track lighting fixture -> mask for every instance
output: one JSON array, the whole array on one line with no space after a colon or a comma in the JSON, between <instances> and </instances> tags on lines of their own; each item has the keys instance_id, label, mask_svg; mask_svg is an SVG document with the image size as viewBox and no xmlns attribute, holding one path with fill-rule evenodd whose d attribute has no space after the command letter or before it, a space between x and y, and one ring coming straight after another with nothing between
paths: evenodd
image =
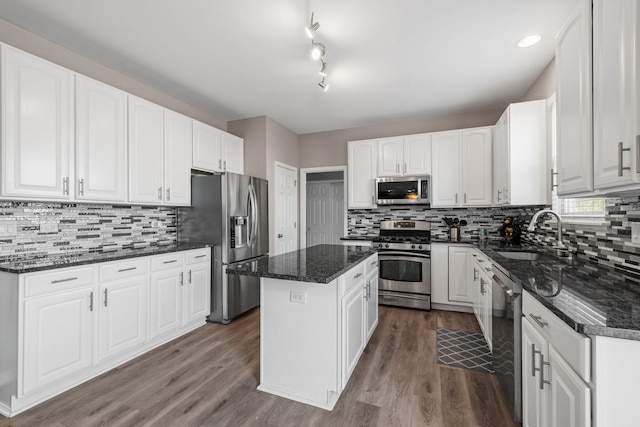
<instances>
[{"instance_id":1,"label":"track lighting fixture","mask_svg":"<svg viewBox=\"0 0 640 427\"><path fill-rule=\"evenodd\" d=\"M322 65L320 70L319 73L321 76L326 77L327 75L327 63L325 62L321 59L321 63Z\"/></svg>"},{"instance_id":2,"label":"track lighting fixture","mask_svg":"<svg viewBox=\"0 0 640 427\"><path fill-rule=\"evenodd\" d=\"M325 54L325 48L324 44L312 42L311 55L312 59L317 60L324 56Z\"/></svg>"},{"instance_id":3,"label":"track lighting fixture","mask_svg":"<svg viewBox=\"0 0 640 427\"><path fill-rule=\"evenodd\" d=\"M309 26L305 27L305 31L307 35L309 38L313 38L313 34L317 31L320 26L318 22L314 23L313 19L314 15L312 12Z\"/></svg>"},{"instance_id":4,"label":"track lighting fixture","mask_svg":"<svg viewBox=\"0 0 640 427\"><path fill-rule=\"evenodd\" d=\"M319 84L319 85L323 90L325 93L329 88L329 83L327 82L325 82L325 78L324 76L322 80Z\"/></svg>"}]
</instances>

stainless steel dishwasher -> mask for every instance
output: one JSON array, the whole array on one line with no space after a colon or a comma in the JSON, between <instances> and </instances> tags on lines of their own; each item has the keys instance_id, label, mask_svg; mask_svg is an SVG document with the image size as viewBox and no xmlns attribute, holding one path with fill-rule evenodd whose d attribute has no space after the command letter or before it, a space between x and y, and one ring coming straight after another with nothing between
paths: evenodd
<instances>
[{"instance_id":1,"label":"stainless steel dishwasher","mask_svg":"<svg viewBox=\"0 0 640 427\"><path fill-rule=\"evenodd\" d=\"M493 300L500 300L502 307L495 307L491 310L492 314L493 358L493 364L494 370L511 407L514 420L520 422L522 418L522 386L521 357L522 351L521 347L522 305L522 287L509 278L509 274L492 262L491 271L493 275L493 292L499 291L503 294Z\"/></svg>"}]
</instances>

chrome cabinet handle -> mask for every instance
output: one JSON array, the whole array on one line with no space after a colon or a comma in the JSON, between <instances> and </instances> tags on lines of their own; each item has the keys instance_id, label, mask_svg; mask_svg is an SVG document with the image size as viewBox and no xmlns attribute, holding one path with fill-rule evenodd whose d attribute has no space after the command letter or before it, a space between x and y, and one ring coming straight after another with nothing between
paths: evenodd
<instances>
[{"instance_id":1,"label":"chrome cabinet handle","mask_svg":"<svg viewBox=\"0 0 640 427\"><path fill-rule=\"evenodd\" d=\"M543 327L548 326L548 323L544 321L543 321L541 316L536 316L531 313L529 313L529 315L541 328L545 328Z\"/></svg>"},{"instance_id":2,"label":"chrome cabinet handle","mask_svg":"<svg viewBox=\"0 0 640 427\"><path fill-rule=\"evenodd\" d=\"M227 168L227 162L225 159L223 163L224 163L224 169L226 172Z\"/></svg>"},{"instance_id":3,"label":"chrome cabinet handle","mask_svg":"<svg viewBox=\"0 0 640 427\"><path fill-rule=\"evenodd\" d=\"M372 266L376 266L377 265L377 261L373 261L369 264Z\"/></svg>"},{"instance_id":4,"label":"chrome cabinet handle","mask_svg":"<svg viewBox=\"0 0 640 427\"><path fill-rule=\"evenodd\" d=\"M92 313L93 309L93 290L89 295L89 309Z\"/></svg>"},{"instance_id":5,"label":"chrome cabinet handle","mask_svg":"<svg viewBox=\"0 0 640 427\"><path fill-rule=\"evenodd\" d=\"M556 171L555 173L553 169L554 168L550 169L550 175L551 191L553 191L553 189L558 187L557 180L555 184L554 182L554 176L557 176L558 174Z\"/></svg>"},{"instance_id":6,"label":"chrome cabinet handle","mask_svg":"<svg viewBox=\"0 0 640 427\"><path fill-rule=\"evenodd\" d=\"M167 188L166 191L166 197L167 201L170 201L170 188Z\"/></svg>"},{"instance_id":7,"label":"chrome cabinet handle","mask_svg":"<svg viewBox=\"0 0 640 427\"><path fill-rule=\"evenodd\" d=\"M371 282L368 282L367 285L367 300L369 300L371 295L370 291L371 289Z\"/></svg>"},{"instance_id":8,"label":"chrome cabinet handle","mask_svg":"<svg viewBox=\"0 0 640 427\"><path fill-rule=\"evenodd\" d=\"M407 165L408 164L404 163L404 174L408 173L407 172Z\"/></svg>"},{"instance_id":9,"label":"chrome cabinet handle","mask_svg":"<svg viewBox=\"0 0 640 427\"><path fill-rule=\"evenodd\" d=\"M499 190L497 190L497 202L500 202L501 198L500 199L501 191Z\"/></svg>"},{"instance_id":10,"label":"chrome cabinet handle","mask_svg":"<svg viewBox=\"0 0 640 427\"><path fill-rule=\"evenodd\" d=\"M188 283L191 284L192 282L192 272L190 269L188 272Z\"/></svg>"},{"instance_id":11,"label":"chrome cabinet handle","mask_svg":"<svg viewBox=\"0 0 640 427\"><path fill-rule=\"evenodd\" d=\"M531 344L531 358L532 370L531 374L534 378L535 377L535 373L540 370L540 368L536 368L536 354L540 354L542 357L542 355L541 351L537 351L535 348L535 344Z\"/></svg>"},{"instance_id":12,"label":"chrome cabinet handle","mask_svg":"<svg viewBox=\"0 0 640 427\"><path fill-rule=\"evenodd\" d=\"M551 382L544 379L544 368L545 366L549 367L552 365L548 362L544 362L544 356L540 353L541 358L540 375L540 380L539 384L540 386L540 390L544 390L544 384L549 384L550 386Z\"/></svg>"},{"instance_id":13,"label":"chrome cabinet handle","mask_svg":"<svg viewBox=\"0 0 640 427\"><path fill-rule=\"evenodd\" d=\"M630 170L630 167L623 167L622 162L623 164L623 152L632 150L629 148L625 148L623 147L623 143L621 140L618 144L618 175L619 177L623 176L623 171L626 170Z\"/></svg>"},{"instance_id":14,"label":"chrome cabinet handle","mask_svg":"<svg viewBox=\"0 0 640 427\"><path fill-rule=\"evenodd\" d=\"M109 289L105 288L104 293L104 307L107 307L108 303L108 290Z\"/></svg>"},{"instance_id":15,"label":"chrome cabinet handle","mask_svg":"<svg viewBox=\"0 0 640 427\"><path fill-rule=\"evenodd\" d=\"M458 201L458 193L455 193L455 202L457 205Z\"/></svg>"},{"instance_id":16,"label":"chrome cabinet handle","mask_svg":"<svg viewBox=\"0 0 640 427\"><path fill-rule=\"evenodd\" d=\"M464 193L463 194L463 201L466 205L467 201L467 196L466 192Z\"/></svg>"},{"instance_id":17,"label":"chrome cabinet handle","mask_svg":"<svg viewBox=\"0 0 640 427\"><path fill-rule=\"evenodd\" d=\"M132 271L137 269L137 267L129 267L131 268L120 269L118 270L119 274L121 272Z\"/></svg>"},{"instance_id":18,"label":"chrome cabinet handle","mask_svg":"<svg viewBox=\"0 0 640 427\"><path fill-rule=\"evenodd\" d=\"M208 256L204 254L202 255L195 256L195 258L202 258Z\"/></svg>"},{"instance_id":19,"label":"chrome cabinet handle","mask_svg":"<svg viewBox=\"0 0 640 427\"><path fill-rule=\"evenodd\" d=\"M79 185L79 195L84 195L84 179L82 178L80 178L78 183Z\"/></svg>"},{"instance_id":20,"label":"chrome cabinet handle","mask_svg":"<svg viewBox=\"0 0 640 427\"><path fill-rule=\"evenodd\" d=\"M161 186L159 187L158 188L158 200L162 200L162 186Z\"/></svg>"},{"instance_id":21,"label":"chrome cabinet handle","mask_svg":"<svg viewBox=\"0 0 640 427\"><path fill-rule=\"evenodd\" d=\"M359 273L357 274L352 278L357 279L363 275L362 273Z\"/></svg>"},{"instance_id":22,"label":"chrome cabinet handle","mask_svg":"<svg viewBox=\"0 0 640 427\"><path fill-rule=\"evenodd\" d=\"M477 281L478 277L478 272L477 268L474 267L473 270L473 281Z\"/></svg>"},{"instance_id":23,"label":"chrome cabinet handle","mask_svg":"<svg viewBox=\"0 0 640 427\"><path fill-rule=\"evenodd\" d=\"M180 286L183 286L184 284L184 273L182 272L181 271L179 277L180 277L179 281L180 279Z\"/></svg>"},{"instance_id":24,"label":"chrome cabinet handle","mask_svg":"<svg viewBox=\"0 0 640 427\"><path fill-rule=\"evenodd\" d=\"M164 261L163 264L165 264L173 263L177 262L177 259L172 259L174 260Z\"/></svg>"},{"instance_id":25,"label":"chrome cabinet handle","mask_svg":"<svg viewBox=\"0 0 640 427\"><path fill-rule=\"evenodd\" d=\"M69 177L64 177L63 180L63 193L64 195L68 195L69 193Z\"/></svg>"},{"instance_id":26,"label":"chrome cabinet handle","mask_svg":"<svg viewBox=\"0 0 640 427\"><path fill-rule=\"evenodd\" d=\"M218 164L218 169L222 170L222 159L219 159Z\"/></svg>"},{"instance_id":27,"label":"chrome cabinet handle","mask_svg":"<svg viewBox=\"0 0 640 427\"><path fill-rule=\"evenodd\" d=\"M65 282L76 280L79 278L75 277L70 277L72 278L59 279L51 281L51 284L55 284Z\"/></svg>"}]
</instances>

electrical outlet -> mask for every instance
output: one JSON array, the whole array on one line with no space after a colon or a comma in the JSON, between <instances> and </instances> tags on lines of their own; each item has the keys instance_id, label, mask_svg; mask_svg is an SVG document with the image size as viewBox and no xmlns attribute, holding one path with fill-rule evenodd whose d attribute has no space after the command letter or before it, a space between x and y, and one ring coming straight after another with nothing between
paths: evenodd
<instances>
[{"instance_id":1,"label":"electrical outlet","mask_svg":"<svg viewBox=\"0 0 640 427\"><path fill-rule=\"evenodd\" d=\"M640 244L640 223L635 223L635 222L631 224L632 233L631 231L631 242L633 243Z\"/></svg>"},{"instance_id":2,"label":"electrical outlet","mask_svg":"<svg viewBox=\"0 0 640 427\"><path fill-rule=\"evenodd\" d=\"M17 224L15 218L2 218L0 221L0 237L12 237L17 235Z\"/></svg>"},{"instance_id":3,"label":"electrical outlet","mask_svg":"<svg viewBox=\"0 0 640 427\"><path fill-rule=\"evenodd\" d=\"M306 304L307 294L303 292L290 291L290 301L295 303Z\"/></svg>"}]
</instances>

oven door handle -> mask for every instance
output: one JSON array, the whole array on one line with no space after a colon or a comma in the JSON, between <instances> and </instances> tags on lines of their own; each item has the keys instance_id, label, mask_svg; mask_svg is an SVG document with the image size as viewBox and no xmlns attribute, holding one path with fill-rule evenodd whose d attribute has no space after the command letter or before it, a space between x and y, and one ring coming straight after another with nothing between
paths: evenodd
<instances>
[{"instance_id":1,"label":"oven door handle","mask_svg":"<svg viewBox=\"0 0 640 427\"><path fill-rule=\"evenodd\" d=\"M405 252L385 251L383 252L378 252L378 257L381 258L389 256L397 256L408 257L421 258L430 259L432 255L418 252Z\"/></svg>"}]
</instances>

